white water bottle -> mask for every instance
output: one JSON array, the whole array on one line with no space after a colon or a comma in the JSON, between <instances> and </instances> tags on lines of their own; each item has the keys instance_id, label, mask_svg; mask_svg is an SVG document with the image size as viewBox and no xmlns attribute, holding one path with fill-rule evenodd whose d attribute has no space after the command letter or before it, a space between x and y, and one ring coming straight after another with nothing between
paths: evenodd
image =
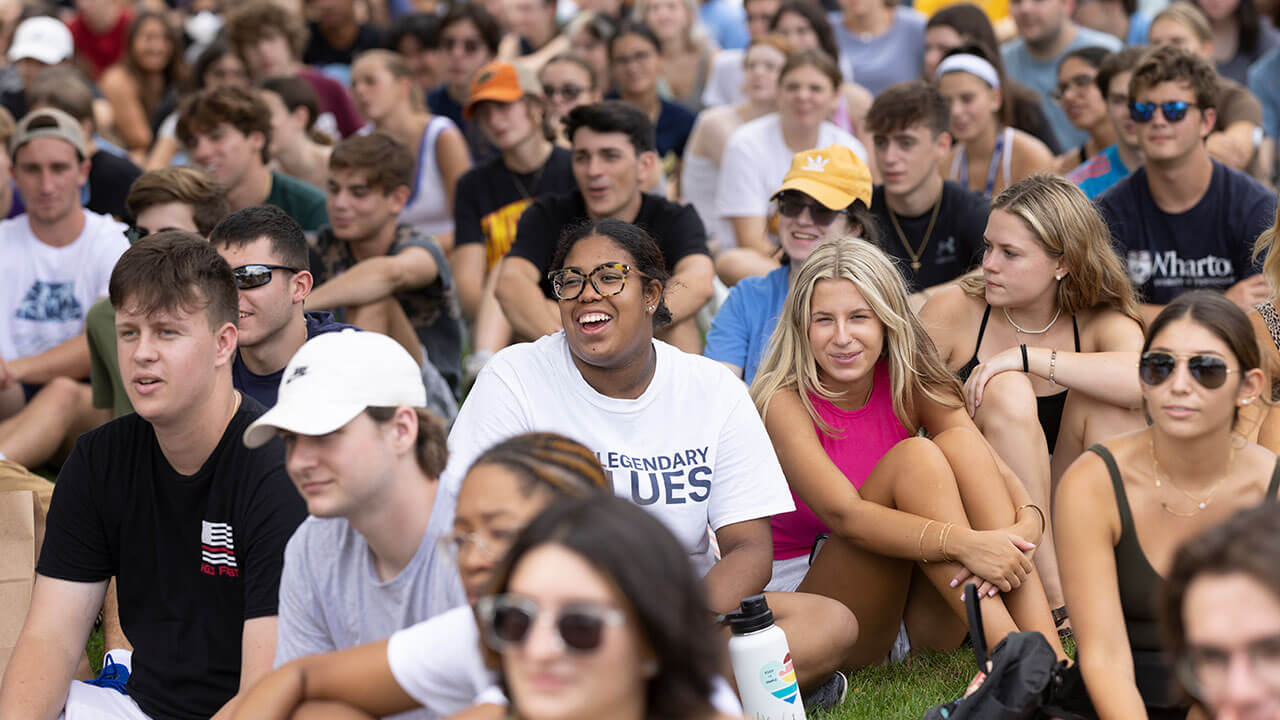
<instances>
[{"instance_id":1,"label":"white water bottle","mask_svg":"<svg viewBox=\"0 0 1280 720\"><path fill-rule=\"evenodd\" d=\"M784 631L773 623L773 615L763 595L753 595L742 600L739 609L726 615L725 620L732 632L729 648L731 662L746 717L752 720L805 720L804 708L793 663Z\"/></svg>"}]
</instances>

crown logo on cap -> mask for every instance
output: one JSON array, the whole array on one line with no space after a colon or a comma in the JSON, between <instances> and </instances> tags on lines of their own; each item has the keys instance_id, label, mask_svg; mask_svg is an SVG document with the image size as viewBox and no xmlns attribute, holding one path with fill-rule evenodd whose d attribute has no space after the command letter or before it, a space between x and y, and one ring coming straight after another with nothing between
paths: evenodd
<instances>
[{"instance_id":1,"label":"crown logo on cap","mask_svg":"<svg viewBox=\"0 0 1280 720\"><path fill-rule=\"evenodd\" d=\"M806 163L802 170L817 172L825 172L825 168L830 161L829 159L817 155L812 156L806 156Z\"/></svg>"}]
</instances>

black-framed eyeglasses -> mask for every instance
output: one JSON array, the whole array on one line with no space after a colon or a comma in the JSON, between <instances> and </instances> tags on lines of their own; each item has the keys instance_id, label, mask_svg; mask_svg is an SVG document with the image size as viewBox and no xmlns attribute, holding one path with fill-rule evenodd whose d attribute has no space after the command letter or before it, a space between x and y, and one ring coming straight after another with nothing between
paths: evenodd
<instances>
[{"instance_id":1,"label":"black-framed eyeglasses","mask_svg":"<svg viewBox=\"0 0 1280 720\"><path fill-rule=\"evenodd\" d=\"M1069 78L1064 81L1059 83L1049 94L1052 100L1059 101L1072 89L1085 89L1095 84L1096 75L1092 74L1082 73Z\"/></svg>"},{"instance_id":2,"label":"black-framed eyeglasses","mask_svg":"<svg viewBox=\"0 0 1280 720\"><path fill-rule=\"evenodd\" d=\"M1165 119L1172 124L1184 119L1189 109L1201 107L1197 104L1184 101L1171 101L1158 104L1147 102L1131 102L1129 104L1129 113L1132 120L1138 123L1147 123L1153 119L1156 109L1159 108Z\"/></svg>"},{"instance_id":3,"label":"black-framed eyeglasses","mask_svg":"<svg viewBox=\"0 0 1280 720\"><path fill-rule=\"evenodd\" d=\"M238 290L245 290L260 287L270 283L273 276L273 271L279 270L297 273L302 270L288 266L261 264L249 264L234 268L232 272Z\"/></svg>"},{"instance_id":4,"label":"black-framed eyeglasses","mask_svg":"<svg viewBox=\"0 0 1280 720\"><path fill-rule=\"evenodd\" d=\"M1237 649L1209 646L1190 646L1180 654L1175 663L1175 668L1179 679L1189 692L1199 700L1210 703L1221 697L1229 681L1230 669L1233 655L1239 652L1244 654L1256 680L1274 693L1280 693L1280 634L1253 640L1243 647Z\"/></svg>"},{"instance_id":5,"label":"black-framed eyeglasses","mask_svg":"<svg viewBox=\"0 0 1280 720\"><path fill-rule=\"evenodd\" d=\"M841 215L848 215L848 211L841 209L834 210L815 202L806 200L793 194L785 194L777 199L778 212L784 217L791 218L798 218L806 208L813 223L820 226L827 226L831 224Z\"/></svg>"},{"instance_id":6,"label":"black-framed eyeglasses","mask_svg":"<svg viewBox=\"0 0 1280 720\"><path fill-rule=\"evenodd\" d=\"M480 598L476 607L486 642L494 651L501 652L511 647L522 645L527 639L542 610L533 599L519 595L505 594ZM572 602L559 607L554 622L558 637L566 651L581 654L593 652L603 644L604 631L607 626L625 624L626 614L620 609L591 602Z\"/></svg>"},{"instance_id":7,"label":"black-framed eyeglasses","mask_svg":"<svg viewBox=\"0 0 1280 720\"><path fill-rule=\"evenodd\" d=\"M1177 355L1166 352L1147 352L1142 355L1138 365L1140 378L1143 383L1154 387L1166 382L1176 369L1179 359L1185 358L1189 372L1195 381L1207 389L1217 389L1225 383L1229 374L1236 371L1228 368L1225 360L1217 356L1200 354L1192 355Z\"/></svg>"},{"instance_id":8,"label":"black-framed eyeglasses","mask_svg":"<svg viewBox=\"0 0 1280 720\"><path fill-rule=\"evenodd\" d=\"M572 84L567 84L558 86L547 84L543 86L544 95L549 99L553 99L557 96L563 97L565 101L570 102L576 101L581 94L587 90L584 87Z\"/></svg>"},{"instance_id":9,"label":"black-framed eyeglasses","mask_svg":"<svg viewBox=\"0 0 1280 720\"><path fill-rule=\"evenodd\" d=\"M564 268L550 272L547 276L552 286L553 293L559 300L566 301L577 299L583 291L588 281L596 292L602 297L617 295L623 291L626 279L632 270L627 264L616 262L600 264L587 274L576 268ZM645 277L641 272L635 271L638 276Z\"/></svg>"}]
</instances>

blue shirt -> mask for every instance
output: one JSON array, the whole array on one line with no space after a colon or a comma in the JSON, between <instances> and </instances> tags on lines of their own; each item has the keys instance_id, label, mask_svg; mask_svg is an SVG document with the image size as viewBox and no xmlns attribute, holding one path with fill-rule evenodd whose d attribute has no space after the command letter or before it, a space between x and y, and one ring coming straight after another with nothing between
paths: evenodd
<instances>
[{"instance_id":1,"label":"blue shirt","mask_svg":"<svg viewBox=\"0 0 1280 720\"><path fill-rule=\"evenodd\" d=\"M700 19L721 49L738 49L745 48L750 39L747 28L746 15L743 5L726 0L709 0L701 5L699 12Z\"/></svg>"},{"instance_id":2,"label":"blue shirt","mask_svg":"<svg viewBox=\"0 0 1280 720\"><path fill-rule=\"evenodd\" d=\"M785 264L762 277L753 277L742 280L731 289L727 298L717 313L707 334L704 355L711 359L743 368L743 379L749 385L756 374L764 352L782 311L789 287L789 265Z\"/></svg>"},{"instance_id":3,"label":"blue shirt","mask_svg":"<svg viewBox=\"0 0 1280 720\"><path fill-rule=\"evenodd\" d=\"M1128 176L1132 171L1123 164L1116 145L1112 145L1065 175L1070 181L1078 185L1091 201L1120 180Z\"/></svg>"},{"instance_id":4,"label":"blue shirt","mask_svg":"<svg viewBox=\"0 0 1280 720\"><path fill-rule=\"evenodd\" d=\"M912 8L899 5L894 8L893 23L885 33L865 41L856 36L844 25L842 13L838 12L828 15L840 50L839 64L844 77L862 86L875 96L894 83L918 80L923 72L924 38L927 19L923 14Z\"/></svg>"},{"instance_id":5,"label":"blue shirt","mask_svg":"<svg viewBox=\"0 0 1280 720\"><path fill-rule=\"evenodd\" d=\"M1076 33L1071 43L1056 56L1047 60L1042 60L1032 56L1020 36L1002 45L1001 52L1007 76L1024 84L1037 92L1060 148L1070 148L1084 144L1088 137L1088 133L1073 126L1061 108L1048 97L1057 85L1057 67L1063 56L1072 51L1083 47L1096 46L1115 52L1122 48L1121 40L1111 35L1076 25Z\"/></svg>"},{"instance_id":6,"label":"blue shirt","mask_svg":"<svg viewBox=\"0 0 1280 720\"><path fill-rule=\"evenodd\" d=\"M279 385L283 375L284 367L268 375L257 375L248 370L238 351L233 362L233 387L256 400L269 410L276 404ZM306 312L305 317L308 340L321 334L348 329L359 330L353 326L337 322L330 312Z\"/></svg>"},{"instance_id":7,"label":"blue shirt","mask_svg":"<svg viewBox=\"0 0 1280 720\"><path fill-rule=\"evenodd\" d=\"M1264 118L1263 127L1267 137L1276 138L1280 137L1280 47L1269 52L1257 61L1248 71L1247 82L1248 88L1258 99L1262 105Z\"/></svg>"}]
</instances>

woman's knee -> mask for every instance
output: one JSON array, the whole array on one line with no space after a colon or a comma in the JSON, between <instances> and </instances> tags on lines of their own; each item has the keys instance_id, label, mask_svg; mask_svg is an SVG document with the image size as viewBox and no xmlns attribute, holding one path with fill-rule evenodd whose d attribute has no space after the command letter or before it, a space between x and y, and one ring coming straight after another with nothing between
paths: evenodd
<instances>
[{"instance_id":1,"label":"woman's knee","mask_svg":"<svg viewBox=\"0 0 1280 720\"><path fill-rule=\"evenodd\" d=\"M1029 378L1020 373L1006 372L997 375L989 380L983 391L981 404L975 414L975 420L985 428L995 423L1004 428L1014 428L1023 423L1034 423L1038 428L1037 399Z\"/></svg>"}]
</instances>

